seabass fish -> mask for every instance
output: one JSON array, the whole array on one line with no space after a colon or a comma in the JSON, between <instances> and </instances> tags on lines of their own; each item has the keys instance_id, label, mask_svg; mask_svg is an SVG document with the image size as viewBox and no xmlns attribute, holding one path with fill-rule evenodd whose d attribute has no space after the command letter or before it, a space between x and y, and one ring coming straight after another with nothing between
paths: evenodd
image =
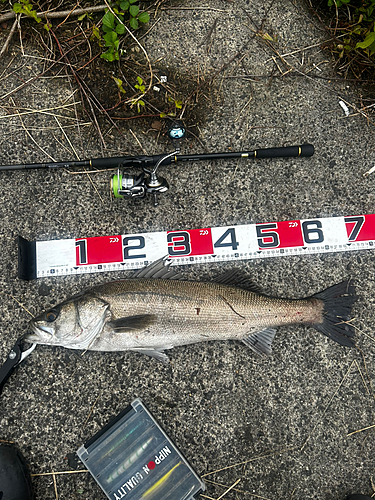
<instances>
[{"instance_id":1,"label":"seabass fish","mask_svg":"<svg viewBox=\"0 0 375 500\"><path fill-rule=\"evenodd\" d=\"M27 341L39 344L57 345L73 349L101 351L113 351L132 350L153 356L163 362L169 362L164 350L179 346L205 341L235 339L240 340L259 354L270 354L276 327L282 325L304 324L310 325L341 345L354 347L354 329L347 321L356 298L354 287L347 280L311 297L299 300L273 298L257 292L249 280L233 271L225 274L215 282L182 281L169 266L171 261L161 259L136 273L132 278L99 285L47 311L31 322L31 333L26 336Z\"/></svg>"}]
</instances>

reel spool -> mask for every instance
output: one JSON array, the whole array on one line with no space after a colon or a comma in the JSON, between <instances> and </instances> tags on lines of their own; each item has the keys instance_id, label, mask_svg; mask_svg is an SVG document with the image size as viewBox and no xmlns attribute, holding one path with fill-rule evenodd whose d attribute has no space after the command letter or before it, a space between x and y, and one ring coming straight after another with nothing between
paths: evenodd
<instances>
[{"instance_id":1,"label":"reel spool","mask_svg":"<svg viewBox=\"0 0 375 500\"><path fill-rule=\"evenodd\" d=\"M113 175L110 182L110 187L111 191L115 198L134 197L139 198L143 198L146 193L146 188L144 180L145 174L143 173L139 175L133 175L123 174L118 170L117 174Z\"/></svg>"},{"instance_id":2,"label":"reel spool","mask_svg":"<svg viewBox=\"0 0 375 500\"><path fill-rule=\"evenodd\" d=\"M117 173L112 176L110 185L111 191L115 198L123 198L127 197L138 198L144 198L148 194L154 194L154 203L156 207L158 205L157 194L166 192L169 188L168 182L162 177L157 177L152 171L146 178L145 173L138 175L127 174L121 173L119 169Z\"/></svg>"},{"instance_id":3,"label":"reel spool","mask_svg":"<svg viewBox=\"0 0 375 500\"><path fill-rule=\"evenodd\" d=\"M121 173L119 168L117 174L113 175L111 179L110 186L111 191L115 198L122 198L126 197L139 198L143 198L148 194L154 195L154 205L157 206L158 202L157 198L160 193L164 193L169 189L169 185L165 178L157 176L157 169L165 160L170 159L180 153L180 143L185 137L186 131L181 121L176 121L168 130L167 134L175 147L175 151L161 156L152 170L148 169L142 165L143 173L137 175Z\"/></svg>"}]
</instances>

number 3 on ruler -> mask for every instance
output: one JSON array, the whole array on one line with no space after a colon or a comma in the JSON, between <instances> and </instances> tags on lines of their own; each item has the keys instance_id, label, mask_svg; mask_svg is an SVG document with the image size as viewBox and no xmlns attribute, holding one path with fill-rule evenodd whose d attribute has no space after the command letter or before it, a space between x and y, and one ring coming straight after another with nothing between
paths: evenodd
<instances>
[{"instance_id":1,"label":"number 3 on ruler","mask_svg":"<svg viewBox=\"0 0 375 500\"><path fill-rule=\"evenodd\" d=\"M180 231L176 232L172 232L167 234L167 238L168 252L169 256L186 256L191 254L191 245L190 236L189 232L185 231Z\"/></svg>"}]
</instances>

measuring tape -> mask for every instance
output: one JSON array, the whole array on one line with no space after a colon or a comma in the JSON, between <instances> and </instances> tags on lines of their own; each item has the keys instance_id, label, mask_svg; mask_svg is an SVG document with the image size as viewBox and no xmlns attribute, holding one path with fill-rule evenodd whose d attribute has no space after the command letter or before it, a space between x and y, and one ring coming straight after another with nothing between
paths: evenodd
<instances>
[{"instance_id":1,"label":"measuring tape","mask_svg":"<svg viewBox=\"0 0 375 500\"><path fill-rule=\"evenodd\" d=\"M321 253L358 250L375 248L375 214L355 216L320 218L196 229L84 238L35 242L30 242L19 236L19 278L28 280L43 277L138 269L168 254L173 260L172 265L185 265L199 263L253 259L294 255L305 255Z\"/></svg>"}]
</instances>

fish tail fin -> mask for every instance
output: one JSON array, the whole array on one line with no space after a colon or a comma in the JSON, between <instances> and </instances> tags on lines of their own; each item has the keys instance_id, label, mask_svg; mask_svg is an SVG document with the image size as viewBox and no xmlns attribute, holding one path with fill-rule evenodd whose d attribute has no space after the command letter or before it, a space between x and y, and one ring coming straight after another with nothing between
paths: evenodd
<instances>
[{"instance_id":1,"label":"fish tail fin","mask_svg":"<svg viewBox=\"0 0 375 500\"><path fill-rule=\"evenodd\" d=\"M312 296L324 302L323 319L323 323L313 324L314 328L341 345L351 347L355 347L354 338L354 327L348 322L351 312L352 306L356 299L355 289L354 285L350 283L350 280L346 280Z\"/></svg>"}]
</instances>

